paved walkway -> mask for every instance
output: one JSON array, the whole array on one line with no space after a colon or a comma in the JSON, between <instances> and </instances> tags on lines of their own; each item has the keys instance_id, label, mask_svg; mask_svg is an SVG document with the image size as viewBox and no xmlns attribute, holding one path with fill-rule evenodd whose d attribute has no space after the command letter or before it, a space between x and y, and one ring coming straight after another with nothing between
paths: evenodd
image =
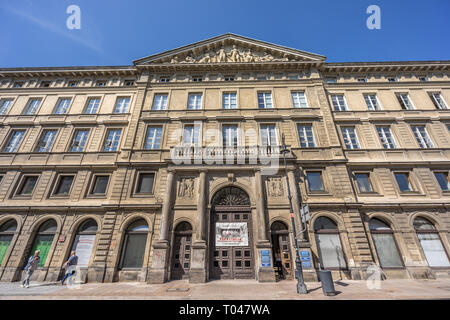
<instances>
[{"instance_id":1,"label":"paved walkway","mask_svg":"<svg viewBox=\"0 0 450 320\"><path fill-rule=\"evenodd\" d=\"M327 296L323 295L320 282L306 283L309 293L305 295L296 295L296 281L288 280L275 283L259 283L254 280L229 280L213 281L202 284L191 284L186 281L174 281L159 285L140 283L105 283L101 284L91 283L80 285L78 289L70 289L55 283L31 283L30 289L21 288L19 282L11 283L0 283L0 300L39 299L61 300L80 299L106 299L110 300L121 299L156 300L160 299L169 300L192 299L215 300L224 300L231 299L235 300L306 299L318 299L333 300L346 299L350 300L357 299L450 299L450 279L438 280L386 280L380 282L382 288L376 289L368 289L366 281L347 280L335 281L335 290L339 293L335 296Z\"/></svg>"}]
</instances>

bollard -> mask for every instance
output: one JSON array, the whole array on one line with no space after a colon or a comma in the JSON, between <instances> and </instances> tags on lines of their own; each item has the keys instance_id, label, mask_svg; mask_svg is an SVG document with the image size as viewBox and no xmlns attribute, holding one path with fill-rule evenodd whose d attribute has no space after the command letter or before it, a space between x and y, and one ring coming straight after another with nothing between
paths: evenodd
<instances>
[{"instance_id":1,"label":"bollard","mask_svg":"<svg viewBox=\"0 0 450 320\"><path fill-rule=\"evenodd\" d=\"M323 294L327 296L332 296L336 295L335 288L334 290L334 285L331 273L331 271L327 270L320 270L319 273L320 280L322 284L322 286Z\"/></svg>"}]
</instances>

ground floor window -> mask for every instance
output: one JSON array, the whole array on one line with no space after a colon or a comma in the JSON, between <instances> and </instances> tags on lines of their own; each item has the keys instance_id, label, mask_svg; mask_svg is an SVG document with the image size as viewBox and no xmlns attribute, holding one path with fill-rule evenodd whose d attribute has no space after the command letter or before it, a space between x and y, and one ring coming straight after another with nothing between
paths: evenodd
<instances>
[{"instance_id":1,"label":"ground floor window","mask_svg":"<svg viewBox=\"0 0 450 320\"><path fill-rule=\"evenodd\" d=\"M316 241L322 269L346 269L346 263L340 239L340 235L336 223L330 219L326 217L320 217L315 220L314 226Z\"/></svg>"},{"instance_id":2,"label":"ground floor window","mask_svg":"<svg viewBox=\"0 0 450 320\"><path fill-rule=\"evenodd\" d=\"M416 231L420 244L423 250L425 256L430 267L450 267L449 259L440 239L438 232L435 227L431 222L426 219L421 217L417 217L414 221L414 227Z\"/></svg>"},{"instance_id":3,"label":"ground floor window","mask_svg":"<svg viewBox=\"0 0 450 320\"><path fill-rule=\"evenodd\" d=\"M403 267L403 264L395 241L393 232L389 225L378 219L374 218L369 221L369 229L370 229L373 241L380 265L382 268Z\"/></svg>"},{"instance_id":4,"label":"ground floor window","mask_svg":"<svg viewBox=\"0 0 450 320\"><path fill-rule=\"evenodd\" d=\"M15 232L17 228L17 224L15 220L13 219L12 219L7 221L0 226L0 265L1 265L12 240Z\"/></svg>"},{"instance_id":5,"label":"ground floor window","mask_svg":"<svg viewBox=\"0 0 450 320\"><path fill-rule=\"evenodd\" d=\"M122 258L120 264L121 268L142 268L145 251L148 233L149 229L147 224L143 218L132 223L127 229L125 233L124 243L122 250Z\"/></svg>"},{"instance_id":6,"label":"ground floor window","mask_svg":"<svg viewBox=\"0 0 450 320\"><path fill-rule=\"evenodd\" d=\"M78 258L78 262L77 266L82 267L88 267L95 241L97 229L97 223L92 219L88 219L80 225L77 231L72 248L72 251L75 251Z\"/></svg>"},{"instance_id":7,"label":"ground floor window","mask_svg":"<svg viewBox=\"0 0 450 320\"><path fill-rule=\"evenodd\" d=\"M37 267L42 267L44 266L51 247L53 242L54 235L57 229L57 225L55 220L51 219L45 222L39 227L38 231L35 236L31 251L30 252L30 256L33 255L36 250L40 250L40 261Z\"/></svg>"}]
</instances>

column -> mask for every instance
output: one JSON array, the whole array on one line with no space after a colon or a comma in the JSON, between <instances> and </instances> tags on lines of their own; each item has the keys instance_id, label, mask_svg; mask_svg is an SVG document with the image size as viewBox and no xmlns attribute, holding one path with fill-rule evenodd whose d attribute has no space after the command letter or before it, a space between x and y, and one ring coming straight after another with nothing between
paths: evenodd
<instances>
[{"instance_id":1,"label":"column","mask_svg":"<svg viewBox=\"0 0 450 320\"><path fill-rule=\"evenodd\" d=\"M153 247L154 251L152 261L152 266L148 275L147 283L154 284L167 282L168 278L169 258L170 249L169 242L169 224L172 200L172 190L175 171L172 169L167 169L166 192L163 202L160 227L159 239L154 243Z\"/></svg>"},{"instance_id":2,"label":"column","mask_svg":"<svg viewBox=\"0 0 450 320\"><path fill-rule=\"evenodd\" d=\"M265 216L264 187L263 182L260 169L255 170L255 177L256 209L257 219L253 219L254 223L257 222L258 238L256 245L257 251L255 255L255 263L259 282L274 282L276 281L272 258L272 245L268 238L267 228Z\"/></svg>"},{"instance_id":3,"label":"column","mask_svg":"<svg viewBox=\"0 0 450 320\"><path fill-rule=\"evenodd\" d=\"M206 255L207 251L205 231L206 213L206 192L207 194L206 176L207 170L201 169L199 175L199 183L197 205L196 230L196 238L192 246L192 251L189 275L189 282L194 283L201 283L206 282Z\"/></svg>"}]
</instances>

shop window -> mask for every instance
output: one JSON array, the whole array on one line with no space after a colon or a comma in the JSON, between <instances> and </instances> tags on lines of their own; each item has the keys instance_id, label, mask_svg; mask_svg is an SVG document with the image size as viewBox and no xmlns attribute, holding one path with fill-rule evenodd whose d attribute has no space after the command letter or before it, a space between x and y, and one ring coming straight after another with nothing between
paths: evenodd
<instances>
[{"instance_id":1,"label":"shop window","mask_svg":"<svg viewBox=\"0 0 450 320\"><path fill-rule=\"evenodd\" d=\"M372 218L369 222L369 227L372 237L375 248L380 264L381 268L404 267L394 238L393 232L389 225L378 219Z\"/></svg>"},{"instance_id":2,"label":"shop window","mask_svg":"<svg viewBox=\"0 0 450 320\"><path fill-rule=\"evenodd\" d=\"M120 264L121 268L141 268L143 264L144 255L146 246L147 238L149 230L147 223L143 219L139 219L129 225L125 232L125 234L122 251L121 262Z\"/></svg>"},{"instance_id":3,"label":"shop window","mask_svg":"<svg viewBox=\"0 0 450 320\"><path fill-rule=\"evenodd\" d=\"M440 239L439 234L435 226L431 222L426 219L421 217L418 217L414 219L413 225L417 235L424 254L428 263L429 267L450 267L449 259Z\"/></svg>"},{"instance_id":4,"label":"shop window","mask_svg":"<svg viewBox=\"0 0 450 320\"><path fill-rule=\"evenodd\" d=\"M335 222L330 219L326 217L320 217L315 220L314 226L316 241L320 259L321 267L324 269L345 269L347 268L345 259L340 239L339 231Z\"/></svg>"}]
</instances>

